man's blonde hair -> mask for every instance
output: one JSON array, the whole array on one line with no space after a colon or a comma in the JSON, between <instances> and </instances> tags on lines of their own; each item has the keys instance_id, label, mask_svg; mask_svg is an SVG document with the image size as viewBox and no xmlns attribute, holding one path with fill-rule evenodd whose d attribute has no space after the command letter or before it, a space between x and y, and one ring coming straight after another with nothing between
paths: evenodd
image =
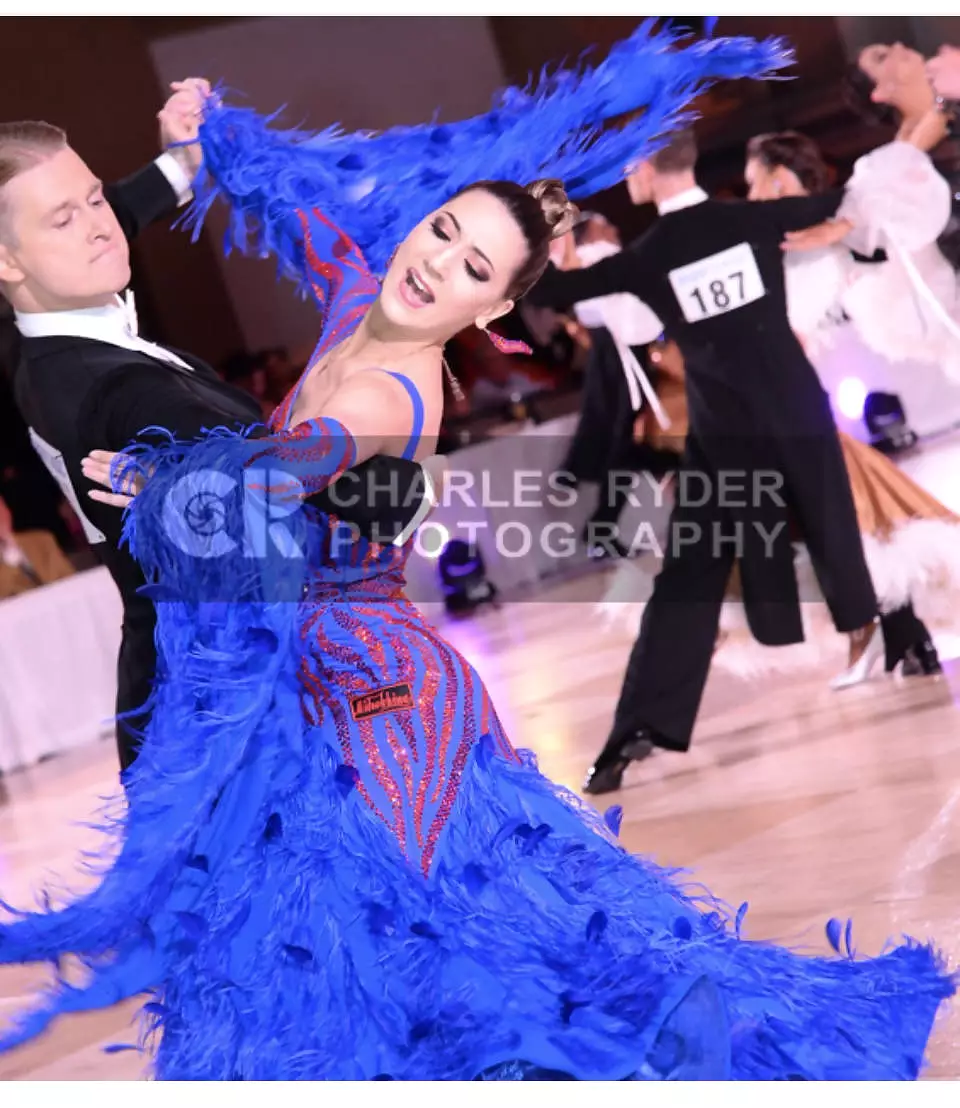
<instances>
[{"instance_id":1,"label":"man's blonde hair","mask_svg":"<svg viewBox=\"0 0 960 1108\"><path fill-rule=\"evenodd\" d=\"M0 238L8 239L10 230L7 218L9 214L4 200L3 188L12 180L68 146L67 134L61 129L43 121L21 121L9 123L0 123Z\"/></svg>"}]
</instances>

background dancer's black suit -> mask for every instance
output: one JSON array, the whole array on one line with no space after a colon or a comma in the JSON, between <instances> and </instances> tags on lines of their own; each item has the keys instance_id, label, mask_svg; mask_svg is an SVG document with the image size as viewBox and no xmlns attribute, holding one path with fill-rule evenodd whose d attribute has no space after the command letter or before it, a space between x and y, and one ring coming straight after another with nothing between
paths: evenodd
<instances>
[{"instance_id":1,"label":"background dancer's black suit","mask_svg":"<svg viewBox=\"0 0 960 1108\"><path fill-rule=\"evenodd\" d=\"M93 501L86 494L93 487L81 473L81 461L92 449L121 450L150 426L160 426L186 439L210 428L248 426L262 422L260 405L252 396L222 382L211 366L179 350L174 352L190 369L109 342L67 334L21 338L13 358L14 389L20 411L35 436L39 436L41 453L80 517L95 554L113 575L123 601L123 631L118 666L117 713L136 713L117 725L117 741L123 770L134 761L147 714L139 711L149 698L156 666L154 605L136 591L145 583L140 570L126 548L119 548L123 514L118 508ZM423 513L422 470L416 463L379 456L360 466L372 476L347 490L357 503L337 508L338 517L356 525L367 538L376 522L383 536L398 534ZM176 211L178 197L164 173L154 163L125 181L104 190L126 236L132 238L147 225Z\"/></svg>"},{"instance_id":2,"label":"background dancer's black suit","mask_svg":"<svg viewBox=\"0 0 960 1108\"><path fill-rule=\"evenodd\" d=\"M785 233L815 225L835 215L842 192L762 203L724 202L707 199L662 215L650 230L628 249L587 269L562 272L551 267L532 294L536 303L561 309L583 300L620 292L634 293L654 311L681 350L686 366L690 429L682 467L715 475L721 470L777 471L783 475L786 509L777 508L770 497L747 511L719 504L715 495L704 506L677 502L671 525L696 524L708 532L717 523L729 534L734 523L786 524L788 512L795 514L837 629L845 633L867 626L877 615L877 603L863 553L854 506L828 397L791 329L787 315L781 246ZM688 748L714 648L723 596L735 558L732 543L715 552L708 541L668 549L628 665L611 735L597 765L637 739L680 752ZM751 631L761 643L774 646L802 641L803 632L789 527L782 525L770 558L756 529L748 525L740 564L744 602Z\"/></svg>"}]
</instances>

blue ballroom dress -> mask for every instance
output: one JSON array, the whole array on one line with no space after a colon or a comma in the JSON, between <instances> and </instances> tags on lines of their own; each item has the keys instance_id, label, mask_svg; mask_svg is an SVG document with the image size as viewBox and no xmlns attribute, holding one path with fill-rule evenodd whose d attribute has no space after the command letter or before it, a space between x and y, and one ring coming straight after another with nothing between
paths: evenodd
<instances>
[{"instance_id":1,"label":"blue ballroom dress","mask_svg":"<svg viewBox=\"0 0 960 1108\"><path fill-rule=\"evenodd\" d=\"M953 979L932 947L907 941L874 958L856 958L835 922L827 926L838 955L816 958L741 937L742 915L618 843L616 810L605 818L539 773L533 755L511 747L478 674L422 617L402 591L407 546L336 542L337 521L308 510L290 510L265 544L249 539L257 504L321 489L352 464L357 447L343 426L326 418L288 426L299 384L277 411L266 439L213 431L200 442L146 446L137 460L151 476L127 515L127 533L157 602L159 675L144 747L126 782L126 806L107 830L115 845L96 888L62 907L27 913L0 925L0 963L82 960L86 977L60 983L6 1035L6 1048L37 1035L57 1016L147 992L141 1048L151 1051L154 1077L167 1080L394 1079L800 1080L917 1078L938 1007L955 991ZM358 249L318 211L295 217L325 327L314 363L353 331L378 291ZM411 409L411 457L422 425L422 403L409 379L401 378Z\"/></svg>"}]
</instances>

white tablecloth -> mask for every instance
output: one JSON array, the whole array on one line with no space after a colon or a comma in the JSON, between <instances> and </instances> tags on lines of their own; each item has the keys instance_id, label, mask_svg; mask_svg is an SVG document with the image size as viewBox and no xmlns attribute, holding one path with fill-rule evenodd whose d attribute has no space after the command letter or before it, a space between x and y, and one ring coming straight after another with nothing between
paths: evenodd
<instances>
[{"instance_id":1,"label":"white tablecloth","mask_svg":"<svg viewBox=\"0 0 960 1108\"><path fill-rule=\"evenodd\" d=\"M38 762L41 758L94 741L107 730L112 731L116 691L116 663L120 640L122 611L119 595L106 569L97 568L0 602L0 771L6 772Z\"/></svg>"}]
</instances>

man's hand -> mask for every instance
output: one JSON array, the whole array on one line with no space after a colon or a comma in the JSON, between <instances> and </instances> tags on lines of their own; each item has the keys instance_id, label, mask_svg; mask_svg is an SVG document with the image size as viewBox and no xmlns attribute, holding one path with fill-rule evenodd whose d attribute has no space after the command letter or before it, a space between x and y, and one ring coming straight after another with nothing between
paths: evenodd
<instances>
[{"instance_id":1,"label":"man's hand","mask_svg":"<svg viewBox=\"0 0 960 1108\"><path fill-rule=\"evenodd\" d=\"M926 69L927 76L937 95L945 100L954 101L960 101L960 48L952 46L941 46L938 55L927 62Z\"/></svg>"},{"instance_id":2,"label":"man's hand","mask_svg":"<svg viewBox=\"0 0 960 1108\"><path fill-rule=\"evenodd\" d=\"M780 248L786 252L799 252L825 248L840 242L850 234L854 228L852 223L845 219L835 219L798 231L788 232Z\"/></svg>"},{"instance_id":3,"label":"man's hand","mask_svg":"<svg viewBox=\"0 0 960 1108\"><path fill-rule=\"evenodd\" d=\"M160 140L162 147L175 157L192 181L202 164L202 152L199 142L199 127L202 121L204 103L211 94L210 82L200 77L171 83L172 94L157 116L160 126ZM187 142L191 145L175 145Z\"/></svg>"}]
</instances>

